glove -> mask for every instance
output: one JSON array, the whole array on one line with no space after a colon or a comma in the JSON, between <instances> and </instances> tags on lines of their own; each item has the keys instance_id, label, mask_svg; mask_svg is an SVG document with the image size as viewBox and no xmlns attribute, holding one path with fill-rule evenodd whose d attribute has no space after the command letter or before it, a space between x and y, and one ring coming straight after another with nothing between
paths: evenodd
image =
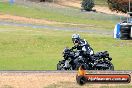
<instances>
[{"instance_id":1,"label":"glove","mask_svg":"<svg viewBox=\"0 0 132 88\"><path fill-rule=\"evenodd\" d=\"M70 49L72 50L77 48L77 46L76 46L75 46Z\"/></svg>"}]
</instances>

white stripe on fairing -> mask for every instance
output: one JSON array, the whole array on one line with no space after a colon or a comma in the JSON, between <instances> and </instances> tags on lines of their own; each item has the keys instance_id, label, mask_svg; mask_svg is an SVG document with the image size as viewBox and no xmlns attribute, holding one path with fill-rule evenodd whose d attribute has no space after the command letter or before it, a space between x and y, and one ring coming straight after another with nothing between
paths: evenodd
<instances>
[{"instance_id":1,"label":"white stripe on fairing","mask_svg":"<svg viewBox=\"0 0 132 88\"><path fill-rule=\"evenodd\" d=\"M85 44L87 44L86 40L84 39Z\"/></svg>"}]
</instances>

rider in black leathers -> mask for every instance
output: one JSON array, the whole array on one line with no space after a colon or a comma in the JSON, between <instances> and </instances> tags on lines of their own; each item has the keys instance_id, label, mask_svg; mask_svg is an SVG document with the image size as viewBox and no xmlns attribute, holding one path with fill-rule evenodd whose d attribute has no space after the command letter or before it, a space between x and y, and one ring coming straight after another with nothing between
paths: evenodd
<instances>
[{"instance_id":1,"label":"rider in black leathers","mask_svg":"<svg viewBox=\"0 0 132 88\"><path fill-rule=\"evenodd\" d=\"M79 57L75 59L73 63L76 65L77 65L79 60L82 59L86 58L84 59L88 61L91 60L92 60L91 54L92 56L94 53L94 51L93 50L85 39L81 39L79 34L73 34L72 37L72 41L74 45L71 49L72 50L77 49L75 50L79 52ZM68 67L68 63L66 60L64 67L67 68Z\"/></svg>"},{"instance_id":2,"label":"rider in black leathers","mask_svg":"<svg viewBox=\"0 0 132 88\"><path fill-rule=\"evenodd\" d=\"M75 46L71 48L74 49L75 49L79 51L80 52L80 56L79 54L80 58L85 58L86 60L86 58L90 60L92 60L91 54L92 56L94 53L94 51L93 50L85 39L81 39L79 34L73 34L72 36L72 40L74 45ZM74 64L78 63L78 59L75 59L74 63L76 63Z\"/></svg>"},{"instance_id":3,"label":"rider in black leathers","mask_svg":"<svg viewBox=\"0 0 132 88\"><path fill-rule=\"evenodd\" d=\"M94 52L93 50L85 39L81 39L79 34L73 34L72 36L72 40L74 45L75 46L71 48L74 49L76 49L82 51L84 55L87 54L91 55L95 53Z\"/></svg>"}]
</instances>

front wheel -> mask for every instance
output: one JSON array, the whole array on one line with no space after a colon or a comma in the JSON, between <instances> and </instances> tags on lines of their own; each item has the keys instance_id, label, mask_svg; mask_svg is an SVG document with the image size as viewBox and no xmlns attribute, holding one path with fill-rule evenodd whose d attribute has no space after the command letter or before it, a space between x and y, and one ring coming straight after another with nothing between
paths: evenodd
<instances>
[{"instance_id":1,"label":"front wheel","mask_svg":"<svg viewBox=\"0 0 132 88\"><path fill-rule=\"evenodd\" d=\"M59 61L59 63L57 65L57 70L73 70L72 66L70 64L69 67L65 67L65 60L61 60L63 61Z\"/></svg>"},{"instance_id":2,"label":"front wheel","mask_svg":"<svg viewBox=\"0 0 132 88\"><path fill-rule=\"evenodd\" d=\"M57 65L57 70L65 70L64 65L65 61L63 59L61 62L60 60L58 64Z\"/></svg>"}]
</instances>

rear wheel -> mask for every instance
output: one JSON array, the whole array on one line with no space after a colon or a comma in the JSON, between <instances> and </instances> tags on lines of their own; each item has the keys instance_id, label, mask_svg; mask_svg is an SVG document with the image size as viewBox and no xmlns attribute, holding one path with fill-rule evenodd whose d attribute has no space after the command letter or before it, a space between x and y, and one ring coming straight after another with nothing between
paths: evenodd
<instances>
[{"instance_id":1,"label":"rear wheel","mask_svg":"<svg viewBox=\"0 0 132 88\"><path fill-rule=\"evenodd\" d=\"M99 63L100 64L104 66L105 67L101 67L97 70L114 70L114 66L113 65L110 61L105 60Z\"/></svg>"}]
</instances>

